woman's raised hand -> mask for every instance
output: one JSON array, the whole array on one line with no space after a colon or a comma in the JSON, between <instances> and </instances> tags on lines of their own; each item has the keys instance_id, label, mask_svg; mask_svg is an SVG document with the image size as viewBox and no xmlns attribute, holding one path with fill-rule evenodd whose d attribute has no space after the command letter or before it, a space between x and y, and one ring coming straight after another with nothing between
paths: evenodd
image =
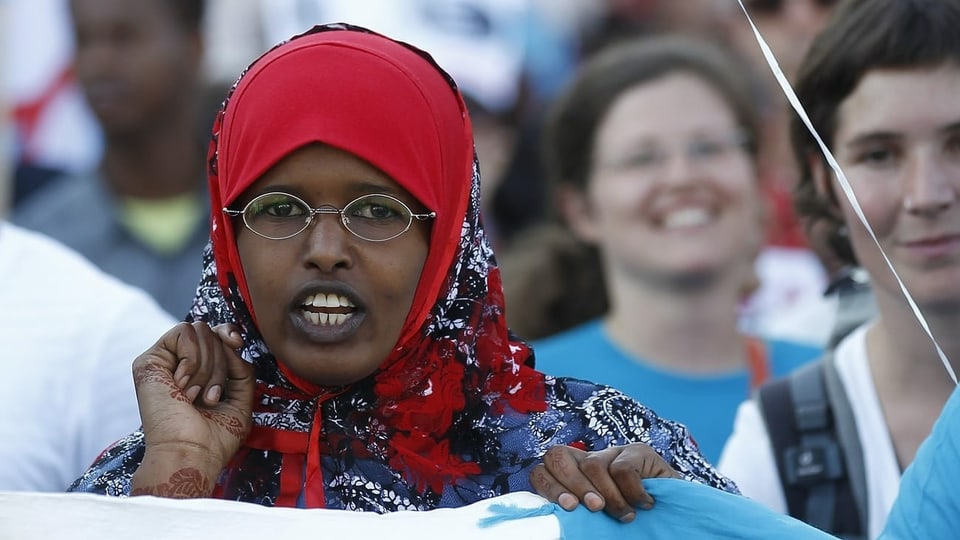
<instances>
[{"instance_id":1,"label":"woman's raised hand","mask_svg":"<svg viewBox=\"0 0 960 540\"><path fill-rule=\"evenodd\" d=\"M637 507L648 509L652 507L654 500L646 491L642 483L644 478L682 478L653 448L641 443L634 443L623 446L616 446L597 451L589 452L568 446L556 446L549 449L544 456L544 462L533 469L530 476L531 483L537 493L571 512L582 502L591 511L603 510L609 515L623 522L634 520Z\"/></svg>"},{"instance_id":2,"label":"woman's raised hand","mask_svg":"<svg viewBox=\"0 0 960 540\"><path fill-rule=\"evenodd\" d=\"M131 493L183 498L210 496L220 471L234 455L250 431L255 382L254 367L242 360L236 350L243 344L239 333L233 325L222 325L212 329L204 322L187 323L183 322L171 329L151 348L133 362L133 373L145 439L145 456L133 479Z\"/></svg>"}]
</instances>

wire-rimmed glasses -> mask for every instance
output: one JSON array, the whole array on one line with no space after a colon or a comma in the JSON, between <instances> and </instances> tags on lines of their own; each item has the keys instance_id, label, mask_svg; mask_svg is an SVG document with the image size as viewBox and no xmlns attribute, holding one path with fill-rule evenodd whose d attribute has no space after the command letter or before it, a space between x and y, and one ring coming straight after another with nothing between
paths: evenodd
<instances>
[{"instance_id":1,"label":"wire-rimmed glasses","mask_svg":"<svg viewBox=\"0 0 960 540\"><path fill-rule=\"evenodd\" d=\"M318 214L337 214L344 228L356 236L367 241L380 242L391 240L409 230L414 219L423 221L437 217L435 212L415 213L402 201L392 196L383 194L369 194L356 198L341 209L331 205L324 205L314 208L295 195L281 192L270 192L255 197L241 210L223 208L224 213L233 217L242 216L244 224L251 232L267 239L278 240L288 239L306 230Z\"/></svg>"},{"instance_id":2,"label":"wire-rimmed glasses","mask_svg":"<svg viewBox=\"0 0 960 540\"><path fill-rule=\"evenodd\" d=\"M669 144L663 141L649 141L632 149L619 159L609 160L605 165L615 169L646 173L661 171L676 153L682 154L688 163L699 165L717 165L736 151L748 149L751 139L744 129L737 129L727 133L701 134L689 139Z\"/></svg>"}]
</instances>

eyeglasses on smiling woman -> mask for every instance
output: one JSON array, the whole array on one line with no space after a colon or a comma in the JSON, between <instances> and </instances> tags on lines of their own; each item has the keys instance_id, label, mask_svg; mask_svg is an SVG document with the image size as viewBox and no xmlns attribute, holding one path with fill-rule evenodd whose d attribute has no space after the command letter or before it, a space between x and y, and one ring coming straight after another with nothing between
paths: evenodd
<instances>
[{"instance_id":1,"label":"eyeglasses on smiling woman","mask_svg":"<svg viewBox=\"0 0 960 540\"><path fill-rule=\"evenodd\" d=\"M391 240L409 230L414 219L423 221L437 217L435 212L416 214L402 201L392 196L383 194L370 194L359 197L340 209L328 204L314 208L296 196L281 192L271 192L254 197L242 210L223 208L224 213L233 217L242 215L245 226L252 232L267 239L278 240L288 239L306 230L318 214L338 214L343 227L354 235L367 241L380 242Z\"/></svg>"},{"instance_id":2,"label":"eyeglasses on smiling woman","mask_svg":"<svg viewBox=\"0 0 960 540\"><path fill-rule=\"evenodd\" d=\"M751 139L745 130L738 129L728 133L702 134L687 140L675 141L672 145L660 140L643 142L617 159L606 160L605 166L618 170L623 170L646 174L651 174L662 170L674 155L681 154L690 164L702 166L721 166L723 161L738 151L745 151L750 147Z\"/></svg>"}]
</instances>

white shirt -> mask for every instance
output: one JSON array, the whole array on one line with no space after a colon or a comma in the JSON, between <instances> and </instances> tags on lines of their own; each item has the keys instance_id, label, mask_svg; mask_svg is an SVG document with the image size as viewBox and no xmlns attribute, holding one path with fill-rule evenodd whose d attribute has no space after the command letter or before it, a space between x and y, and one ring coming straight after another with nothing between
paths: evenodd
<instances>
[{"instance_id":1,"label":"white shirt","mask_svg":"<svg viewBox=\"0 0 960 540\"><path fill-rule=\"evenodd\" d=\"M0 364L4 373L3 398L0 408L0 491L64 491L108 445L139 427L140 422L131 371L132 361L151 346L176 322L146 294L103 273L76 253L46 237L0 221Z\"/></svg>"},{"instance_id":2,"label":"white shirt","mask_svg":"<svg viewBox=\"0 0 960 540\"><path fill-rule=\"evenodd\" d=\"M868 537L875 538L879 536L898 492L901 473L891 439L874 385L867 357L865 335L871 323L867 323L850 333L835 349L835 362L839 376L849 399L861 444L867 483ZM740 405L735 421L733 433L724 448L718 466L720 472L735 481L743 494L782 514L788 512L768 434L759 409L752 399Z\"/></svg>"}]
</instances>

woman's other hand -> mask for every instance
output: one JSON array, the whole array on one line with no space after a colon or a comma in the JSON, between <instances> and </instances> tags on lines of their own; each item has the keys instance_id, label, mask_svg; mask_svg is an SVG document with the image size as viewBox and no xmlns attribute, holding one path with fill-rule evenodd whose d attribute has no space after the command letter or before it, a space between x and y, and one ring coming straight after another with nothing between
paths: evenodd
<instances>
[{"instance_id":1,"label":"woman's other hand","mask_svg":"<svg viewBox=\"0 0 960 540\"><path fill-rule=\"evenodd\" d=\"M236 353L243 341L233 325L222 325L212 329L205 323L179 323L133 363L133 373L146 445L145 456L133 479L132 493L184 498L210 496L218 474L236 452L250 431L255 382L254 369Z\"/></svg>"},{"instance_id":2,"label":"woman's other hand","mask_svg":"<svg viewBox=\"0 0 960 540\"><path fill-rule=\"evenodd\" d=\"M536 466L531 473L530 480L537 493L569 511L574 510L581 502L591 511L603 510L609 515L622 522L631 522L635 517L636 507L650 509L654 502L643 486L642 480L646 478L682 478L655 450L645 444L634 443L624 446L617 446L597 451L589 452L568 446L556 446L549 449L544 456L544 462Z\"/></svg>"}]
</instances>

